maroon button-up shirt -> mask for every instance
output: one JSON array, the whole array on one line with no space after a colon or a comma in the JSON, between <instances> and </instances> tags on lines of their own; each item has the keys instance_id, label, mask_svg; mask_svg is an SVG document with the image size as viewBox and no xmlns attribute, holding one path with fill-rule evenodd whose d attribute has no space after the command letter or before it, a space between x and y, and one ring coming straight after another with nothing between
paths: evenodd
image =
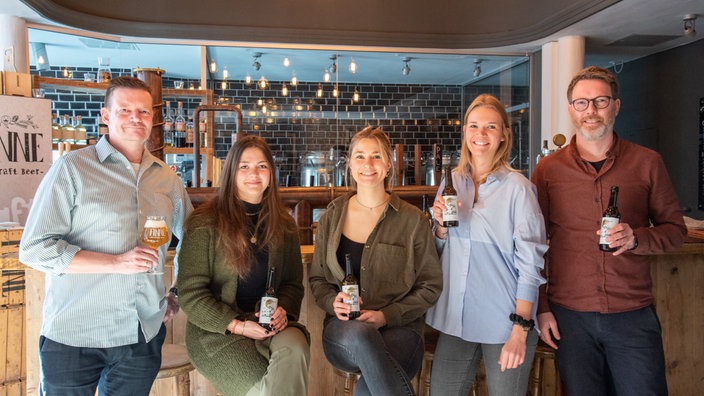
<instances>
[{"instance_id":1,"label":"maroon button-up shirt","mask_svg":"<svg viewBox=\"0 0 704 396\"><path fill-rule=\"evenodd\" d=\"M614 142L600 171L579 156L574 136L567 147L542 159L537 166L532 179L538 190L538 198L545 221L550 244L546 264L546 277L548 281L540 290L538 313L550 311L548 301L576 311L587 312L614 313L638 309L654 303L648 255L661 253L679 247L685 240L687 233L678 199L660 155L654 151L619 138L614 133ZM600 227L601 216L608 204L611 186L619 186L618 206L621 214L621 222L629 224L636 234L639 244L637 248L617 256L599 250L597 231Z\"/></svg>"}]
</instances>

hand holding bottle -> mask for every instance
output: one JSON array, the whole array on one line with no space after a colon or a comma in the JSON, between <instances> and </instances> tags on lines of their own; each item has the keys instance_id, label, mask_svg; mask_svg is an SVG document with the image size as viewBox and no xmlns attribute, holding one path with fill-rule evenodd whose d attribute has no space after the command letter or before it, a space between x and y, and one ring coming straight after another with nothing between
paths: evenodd
<instances>
[{"instance_id":1,"label":"hand holding bottle","mask_svg":"<svg viewBox=\"0 0 704 396\"><path fill-rule=\"evenodd\" d=\"M333 307L336 317L341 320L353 320L357 317L351 319L349 316L353 309L352 305L348 302L351 297L350 295L341 291L337 295L333 303ZM362 304L362 299L360 295L358 298L360 307ZM363 311L357 311L359 315Z\"/></svg>"}]
</instances>

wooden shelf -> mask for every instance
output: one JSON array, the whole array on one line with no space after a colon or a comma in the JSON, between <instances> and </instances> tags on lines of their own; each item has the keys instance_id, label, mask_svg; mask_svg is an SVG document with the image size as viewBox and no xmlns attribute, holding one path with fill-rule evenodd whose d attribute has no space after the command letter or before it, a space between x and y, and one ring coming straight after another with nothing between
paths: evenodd
<instances>
[{"instance_id":1,"label":"wooden shelf","mask_svg":"<svg viewBox=\"0 0 704 396\"><path fill-rule=\"evenodd\" d=\"M165 146L164 149L164 154L184 154L189 155L187 154L193 155L195 150L191 147L184 148L180 148ZM200 154L209 156L213 154L213 149L210 147L206 148L200 147Z\"/></svg>"},{"instance_id":2,"label":"wooden shelf","mask_svg":"<svg viewBox=\"0 0 704 396\"><path fill-rule=\"evenodd\" d=\"M38 75L34 75L34 87L38 87L40 86L44 88L69 90L97 94L104 94L108 86L108 82L102 83L81 81L79 80L64 79L40 76Z\"/></svg>"}]
</instances>

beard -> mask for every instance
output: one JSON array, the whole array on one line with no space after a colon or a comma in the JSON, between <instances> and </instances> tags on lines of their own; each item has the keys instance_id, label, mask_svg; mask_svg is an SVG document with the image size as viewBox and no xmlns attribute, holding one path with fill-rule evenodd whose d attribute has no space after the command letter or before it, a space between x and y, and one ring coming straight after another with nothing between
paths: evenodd
<instances>
[{"instance_id":1,"label":"beard","mask_svg":"<svg viewBox=\"0 0 704 396\"><path fill-rule=\"evenodd\" d=\"M606 119L602 117L593 115L593 116L584 117L579 119L575 122L576 132L586 141L597 141L610 133L613 129L614 124L613 119ZM586 120L595 121L600 121L597 123L585 123Z\"/></svg>"}]
</instances>

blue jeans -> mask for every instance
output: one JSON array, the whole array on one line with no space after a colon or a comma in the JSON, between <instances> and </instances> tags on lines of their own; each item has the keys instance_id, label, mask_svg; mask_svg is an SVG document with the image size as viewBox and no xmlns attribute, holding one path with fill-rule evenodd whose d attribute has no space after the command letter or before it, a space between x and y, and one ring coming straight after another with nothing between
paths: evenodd
<instances>
[{"instance_id":1,"label":"blue jeans","mask_svg":"<svg viewBox=\"0 0 704 396\"><path fill-rule=\"evenodd\" d=\"M158 334L150 342L146 342L139 328L139 342L135 344L108 348L73 347L53 341L43 336L40 337L39 344L40 363L42 372L39 394L51 396L94 396L97 387L101 396L123 395L128 396L147 396L160 368L161 362L161 348L166 335L166 329L163 324Z\"/></svg>"},{"instance_id":2,"label":"blue jeans","mask_svg":"<svg viewBox=\"0 0 704 396\"><path fill-rule=\"evenodd\" d=\"M538 332L534 329L528 333L526 341L526 352L524 363L515 369L500 370L499 361L503 344L482 344L468 341L441 332L439 336L437 346L434 353L431 374L431 396L467 396L470 392L480 363L483 359L486 373L488 390L489 394L493 396L503 395L520 396L526 395L535 351L538 340Z\"/></svg>"},{"instance_id":3,"label":"blue jeans","mask_svg":"<svg viewBox=\"0 0 704 396\"><path fill-rule=\"evenodd\" d=\"M330 318L323 331L323 348L327 359L336 368L351 372L360 371L361 376L355 388L355 395L399 396L415 394L411 381L422 365L424 346L422 335L410 328L404 327L381 328L377 330L373 325L353 320L349 321L341 321L336 318Z\"/></svg>"},{"instance_id":4,"label":"blue jeans","mask_svg":"<svg viewBox=\"0 0 704 396\"><path fill-rule=\"evenodd\" d=\"M629 312L606 314L595 312L576 312L554 304L550 305L557 322L561 337L556 355L562 380L568 395L572 396L577 395L602 396L608 395L661 396L668 394L660 323L653 305Z\"/></svg>"}]
</instances>

